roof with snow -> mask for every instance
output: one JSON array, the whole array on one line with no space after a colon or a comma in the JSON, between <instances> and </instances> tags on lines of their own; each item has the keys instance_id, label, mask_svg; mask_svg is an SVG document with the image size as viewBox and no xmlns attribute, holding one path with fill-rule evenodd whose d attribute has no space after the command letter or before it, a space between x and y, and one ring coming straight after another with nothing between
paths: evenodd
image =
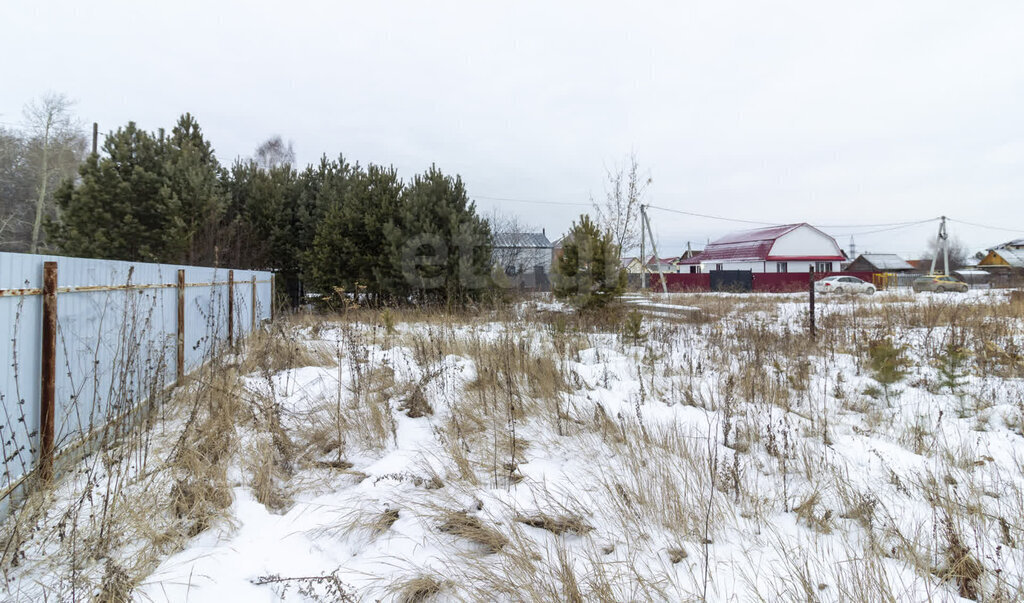
<instances>
[{"instance_id":1,"label":"roof with snow","mask_svg":"<svg viewBox=\"0 0 1024 603\"><path fill-rule=\"evenodd\" d=\"M812 229L824 235L821 231L806 223L791 224L775 226L731 233L708 244L704 251L680 262L680 264L698 264L711 261L732 261L736 262L769 260L771 250L778 239L800 228L805 227ZM845 259L841 254L808 257L807 259L822 260L837 260L841 261Z\"/></svg>"},{"instance_id":2,"label":"roof with snow","mask_svg":"<svg viewBox=\"0 0 1024 603\"><path fill-rule=\"evenodd\" d=\"M1024 248L1020 249L1006 248L993 248L990 253L994 254L1003 260L1008 266L1015 268L1024 268ZM998 265L982 260L981 264L990 267L998 267Z\"/></svg>"},{"instance_id":3,"label":"roof with snow","mask_svg":"<svg viewBox=\"0 0 1024 603\"><path fill-rule=\"evenodd\" d=\"M999 245L991 249L1017 249L1024 248L1024 237L1019 239L1015 239Z\"/></svg>"},{"instance_id":4,"label":"roof with snow","mask_svg":"<svg viewBox=\"0 0 1024 603\"><path fill-rule=\"evenodd\" d=\"M550 248L553 246L546 236L543 232L541 233L498 233L494 235L494 247L499 248Z\"/></svg>"},{"instance_id":5,"label":"roof with snow","mask_svg":"<svg viewBox=\"0 0 1024 603\"><path fill-rule=\"evenodd\" d=\"M913 270L915 267L896 254L861 254L851 265L862 261L867 263L879 270Z\"/></svg>"}]
</instances>

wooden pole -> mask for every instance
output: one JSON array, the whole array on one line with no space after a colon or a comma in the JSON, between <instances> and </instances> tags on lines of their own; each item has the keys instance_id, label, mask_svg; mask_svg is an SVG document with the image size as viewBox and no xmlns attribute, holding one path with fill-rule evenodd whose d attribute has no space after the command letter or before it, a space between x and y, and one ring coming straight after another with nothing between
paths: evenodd
<instances>
[{"instance_id":1,"label":"wooden pole","mask_svg":"<svg viewBox=\"0 0 1024 603\"><path fill-rule=\"evenodd\" d=\"M251 328L250 333L254 333L256 328L257 320L257 287L256 276L254 275L251 279Z\"/></svg>"},{"instance_id":2,"label":"wooden pole","mask_svg":"<svg viewBox=\"0 0 1024 603\"><path fill-rule=\"evenodd\" d=\"M234 347L234 271L229 269L228 274L228 347Z\"/></svg>"},{"instance_id":3,"label":"wooden pole","mask_svg":"<svg viewBox=\"0 0 1024 603\"><path fill-rule=\"evenodd\" d=\"M94 121L93 125L92 138L92 154L96 155L98 151L98 123Z\"/></svg>"},{"instance_id":4,"label":"wooden pole","mask_svg":"<svg viewBox=\"0 0 1024 603\"><path fill-rule=\"evenodd\" d=\"M816 337L815 310L815 288L814 267L809 267L809 327L810 335L812 339Z\"/></svg>"},{"instance_id":5,"label":"wooden pole","mask_svg":"<svg viewBox=\"0 0 1024 603\"><path fill-rule=\"evenodd\" d=\"M53 473L56 359L57 303L57 262L48 261L43 264L43 303L41 357L40 425L39 475L44 482L50 480Z\"/></svg>"},{"instance_id":6,"label":"wooden pole","mask_svg":"<svg viewBox=\"0 0 1024 603\"><path fill-rule=\"evenodd\" d=\"M177 341L176 374L177 380L180 384L183 380L184 376L185 356L184 346L185 340L185 270L180 268L177 272Z\"/></svg>"}]
</instances>

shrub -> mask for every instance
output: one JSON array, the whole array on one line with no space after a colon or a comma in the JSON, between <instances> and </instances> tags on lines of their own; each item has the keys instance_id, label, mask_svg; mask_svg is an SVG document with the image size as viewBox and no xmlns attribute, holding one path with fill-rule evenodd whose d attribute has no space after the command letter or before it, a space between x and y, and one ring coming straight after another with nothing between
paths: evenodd
<instances>
[{"instance_id":1,"label":"shrub","mask_svg":"<svg viewBox=\"0 0 1024 603\"><path fill-rule=\"evenodd\" d=\"M605 306L625 290L627 277L619 262L619 247L613 243L612 233L603 231L586 215L581 215L579 223L574 223L564 242L561 255L554 266L553 294L558 298L565 300L582 311Z\"/></svg>"}]
</instances>

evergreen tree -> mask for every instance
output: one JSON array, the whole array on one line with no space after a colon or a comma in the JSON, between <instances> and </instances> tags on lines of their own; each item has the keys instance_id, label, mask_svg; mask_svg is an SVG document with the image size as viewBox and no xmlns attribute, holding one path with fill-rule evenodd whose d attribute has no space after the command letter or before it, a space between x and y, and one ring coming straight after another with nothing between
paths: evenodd
<instances>
[{"instance_id":1,"label":"evergreen tree","mask_svg":"<svg viewBox=\"0 0 1024 603\"><path fill-rule=\"evenodd\" d=\"M395 293L401 295L413 292L420 301L458 305L478 297L489 288L492 240L488 223L476 213L474 203L469 201L462 178L445 176L435 165L417 177L403 190L400 209L393 220L383 228L389 244L393 274L401 274L401 281L388 283Z\"/></svg>"},{"instance_id":2,"label":"evergreen tree","mask_svg":"<svg viewBox=\"0 0 1024 603\"><path fill-rule=\"evenodd\" d=\"M78 169L81 181L77 186L70 180L65 181L55 195L61 218L61 223L49 223L48 229L59 248L67 254L98 258L163 262L176 262L182 258L189 243L180 236L183 228L179 200L172 192L167 175L162 143L132 123L107 136L103 146L105 157L93 155Z\"/></svg>"},{"instance_id":3,"label":"evergreen tree","mask_svg":"<svg viewBox=\"0 0 1024 603\"><path fill-rule=\"evenodd\" d=\"M374 303L382 303L396 293L394 285L401 275L395 272L387 248L385 228L400 209L402 184L394 168L385 168L371 164L365 171L358 166L353 167L344 194L339 197L331 191L323 191L323 197L331 199L325 217L319 224L310 256L310 273L315 284L324 292L338 285L349 292L363 287Z\"/></svg>"},{"instance_id":4,"label":"evergreen tree","mask_svg":"<svg viewBox=\"0 0 1024 603\"><path fill-rule=\"evenodd\" d=\"M556 298L566 300L581 310L603 307L625 290L627 277L619 262L619 247L614 243L612 234L608 231L603 231L586 215L581 215L579 222L574 224L563 242L562 253L554 266L553 292Z\"/></svg>"},{"instance_id":5,"label":"evergreen tree","mask_svg":"<svg viewBox=\"0 0 1024 603\"><path fill-rule=\"evenodd\" d=\"M180 117L163 149L169 186L180 212L179 236L188 243L181 261L187 264L214 265L220 264L218 244L222 217L225 211L226 199L222 184L223 171L209 142L205 140L198 123L191 114L187 113Z\"/></svg>"}]
</instances>

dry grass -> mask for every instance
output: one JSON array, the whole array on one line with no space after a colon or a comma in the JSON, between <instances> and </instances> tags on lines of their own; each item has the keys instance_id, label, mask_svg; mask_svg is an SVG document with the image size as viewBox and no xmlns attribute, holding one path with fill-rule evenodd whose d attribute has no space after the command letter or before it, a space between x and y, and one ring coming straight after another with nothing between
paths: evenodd
<instances>
[{"instance_id":1,"label":"dry grass","mask_svg":"<svg viewBox=\"0 0 1024 603\"><path fill-rule=\"evenodd\" d=\"M468 540L480 546L485 553L492 554L500 551L509 543L508 538L496 529L488 525L482 520L466 511L456 511L448 510L441 513L436 528L441 532Z\"/></svg>"},{"instance_id":2,"label":"dry grass","mask_svg":"<svg viewBox=\"0 0 1024 603\"><path fill-rule=\"evenodd\" d=\"M268 509L286 513L301 487L314 483L320 492L350 488L351 504L332 525L310 532L311 538L347 539L355 551L375 551L409 536L444 559L444 576L433 566L416 567L390 583L353 590L359 596L414 602L433 599L594 601L718 599L887 600L958 596L979 600L1012 600L1023 592L1022 559L1014 547L1024 540L1022 467L998 466L989 447L992 431L1024 423L1024 401L1012 384L1023 376L1021 312L1012 303L943 298L922 303L888 294L869 299L823 300L817 339L808 336L796 296L682 295L673 302L702 307L703 320L690 323L647 320L641 338L625 341L613 310L594 319L531 310L450 316L420 311L354 309L333 324L311 319L256 340L239 366L222 366L194 383L176 402L182 427L175 446L164 452L160 478L125 477L124 483L161 484L164 518L130 517L122 506L107 514L105 552L144 532L155 545L153 558L137 564L101 565L99 556L76 563L92 570L80 583L114 601L134 587L159 556L176 549L188 537L221 522L231 501L227 468L244 467L246 484ZM871 344L883 338L906 348L907 374L884 386L871 368ZM299 367L321 367L325 387L298 410L282 410L281 401L298 395L280 376ZM407 468L383 475L366 465L395 451L406 428L429 434ZM933 386L948 343L963 340L968 381L955 391ZM8 538L10 560L24 556L46 504L37 500ZM128 458L108 453L105 463L113 468ZM117 539L121 521L137 526Z\"/></svg>"},{"instance_id":3,"label":"dry grass","mask_svg":"<svg viewBox=\"0 0 1024 603\"><path fill-rule=\"evenodd\" d=\"M560 535L567 532L579 535L584 535L590 532L594 528L583 521L585 520L578 516L552 516L542 513L532 515L515 517L515 521L531 527L542 529L551 532L556 535Z\"/></svg>"}]
</instances>

